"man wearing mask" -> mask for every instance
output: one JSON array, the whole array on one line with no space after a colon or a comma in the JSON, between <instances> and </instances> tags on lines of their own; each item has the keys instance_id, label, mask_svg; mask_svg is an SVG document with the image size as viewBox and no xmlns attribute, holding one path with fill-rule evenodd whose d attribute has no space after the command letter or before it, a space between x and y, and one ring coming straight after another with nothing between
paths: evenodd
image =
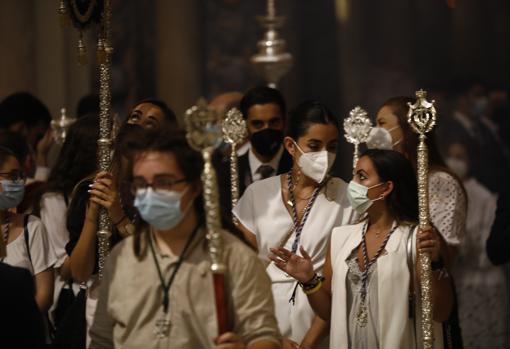
<instances>
[{"instance_id":1,"label":"man wearing mask","mask_svg":"<svg viewBox=\"0 0 510 349\"><path fill-rule=\"evenodd\" d=\"M239 157L238 162L239 186L239 195L242 196L247 186L256 181L287 172L292 167L292 159L283 146L283 141L285 124L286 106L282 94L276 89L264 86L260 86L251 89L244 95L240 102L240 110L247 124L248 136L251 146L247 153ZM229 215L231 211L231 201L230 164L228 160L223 162L219 170L222 211Z\"/></svg>"}]
</instances>

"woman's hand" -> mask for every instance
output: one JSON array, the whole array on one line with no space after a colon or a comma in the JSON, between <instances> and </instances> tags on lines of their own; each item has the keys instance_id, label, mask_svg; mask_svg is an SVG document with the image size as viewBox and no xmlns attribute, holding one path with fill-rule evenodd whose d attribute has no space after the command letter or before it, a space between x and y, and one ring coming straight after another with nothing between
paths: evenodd
<instances>
[{"instance_id":1,"label":"woman's hand","mask_svg":"<svg viewBox=\"0 0 510 349\"><path fill-rule=\"evenodd\" d=\"M271 254L267 257L274 262L277 267L300 282L305 283L311 280L315 274L311 258L301 245L300 250L303 257L296 255L284 248L270 248Z\"/></svg>"},{"instance_id":2,"label":"woman's hand","mask_svg":"<svg viewBox=\"0 0 510 349\"><path fill-rule=\"evenodd\" d=\"M113 222L117 222L121 220L124 216L116 190L113 189L113 183L112 176L109 172L101 171L96 176L95 180L93 184L91 184L89 192L91 196L90 201L107 209L110 217Z\"/></svg>"},{"instance_id":3,"label":"woman's hand","mask_svg":"<svg viewBox=\"0 0 510 349\"><path fill-rule=\"evenodd\" d=\"M284 337L282 341L282 349L300 349L302 348L299 344L292 340L286 337Z\"/></svg>"},{"instance_id":4,"label":"woman's hand","mask_svg":"<svg viewBox=\"0 0 510 349\"><path fill-rule=\"evenodd\" d=\"M429 253L433 262L439 261L441 257L441 243L440 238L437 231L432 227L429 226L425 228L420 228L417 235L417 248L420 253Z\"/></svg>"},{"instance_id":5,"label":"woman's hand","mask_svg":"<svg viewBox=\"0 0 510 349\"><path fill-rule=\"evenodd\" d=\"M245 345L243 341L239 336L232 332L228 332L219 336L214 339L215 347L215 349L244 349Z\"/></svg>"}]
</instances>

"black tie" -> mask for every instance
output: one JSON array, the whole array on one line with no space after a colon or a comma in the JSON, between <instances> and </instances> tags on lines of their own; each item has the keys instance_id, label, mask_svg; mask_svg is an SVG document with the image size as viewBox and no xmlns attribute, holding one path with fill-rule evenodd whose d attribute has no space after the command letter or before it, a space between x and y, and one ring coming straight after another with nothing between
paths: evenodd
<instances>
[{"instance_id":1,"label":"black tie","mask_svg":"<svg viewBox=\"0 0 510 349\"><path fill-rule=\"evenodd\" d=\"M274 170L271 166L267 165L262 165L258 168L257 172L261 175L261 179L265 179L271 176Z\"/></svg>"}]
</instances>

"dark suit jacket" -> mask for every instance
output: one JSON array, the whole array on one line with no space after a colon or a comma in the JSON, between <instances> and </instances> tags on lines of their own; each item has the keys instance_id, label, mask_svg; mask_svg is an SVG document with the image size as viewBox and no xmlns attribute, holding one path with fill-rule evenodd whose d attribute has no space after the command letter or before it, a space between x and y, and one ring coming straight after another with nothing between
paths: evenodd
<instances>
[{"instance_id":1,"label":"dark suit jacket","mask_svg":"<svg viewBox=\"0 0 510 349\"><path fill-rule=\"evenodd\" d=\"M496 216L488 239L486 245L487 254L492 263L496 265L500 265L510 261L510 189L507 187L506 191L501 193L498 199L496 214Z\"/></svg>"},{"instance_id":2,"label":"dark suit jacket","mask_svg":"<svg viewBox=\"0 0 510 349\"><path fill-rule=\"evenodd\" d=\"M5 349L14 348L19 348L36 349L45 347L44 327L41 315L35 301L35 289L32 276L28 270L11 266L0 262L0 347Z\"/></svg>"},{"instance_id":3,"label":"dark suit jacket","mask_svg":"<svg viewBox=\"0 0 510 349\"><path fill-rule=\"evenodd\" d=\"M230 162L230 157L224 157L216 167L218 176L218 182L220 194L221 211L225 218L230 219L232 218L231 209L232 211L231 198ZM251 170L249 162L249 153L247 153L238 158L239 190L239 197L241 197L249 184L253 182L251 175ZM292 158L288 152L284 150L277 169L277 175L287 172L292 168Z\"/></svg>"}]
</instances>

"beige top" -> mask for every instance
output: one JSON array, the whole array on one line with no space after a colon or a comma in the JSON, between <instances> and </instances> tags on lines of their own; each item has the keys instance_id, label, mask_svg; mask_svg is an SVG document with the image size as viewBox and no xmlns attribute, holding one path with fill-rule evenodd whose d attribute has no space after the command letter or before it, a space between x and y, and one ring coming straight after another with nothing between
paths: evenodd
<instances>
[{"instance_id":1,"label":"beige top","mask_svg":"<svg viewBox=\"0 0 510 349\"><path fill-rule=\"evenodd\" d=\"M189 252L177 274L170 290L170 304L167 317L171 322L169 336L160 340L155 334L156 321L161 319L163 314L161 285L153 258L148 248L147 254L142 260L138 260L133 251L133 237L126 238L114 248L107 262L100 290L100 295L93 325L90 332L92 341L89 349L106 348L173 348L190 349L214 347L213 340L218 334L218 329L212 276L204 231L200 231L192 244ZM224 233L224 251L228 272L226 279L231 327L248 344L264 339L280 343L280 336L274 313L274 306L271 294L271 284L263 265L254 252L229 233ZM176 263L178 257L173 255L163 255L156 250L159 263L167 281Z\"/></svg>"}]
</instances>

